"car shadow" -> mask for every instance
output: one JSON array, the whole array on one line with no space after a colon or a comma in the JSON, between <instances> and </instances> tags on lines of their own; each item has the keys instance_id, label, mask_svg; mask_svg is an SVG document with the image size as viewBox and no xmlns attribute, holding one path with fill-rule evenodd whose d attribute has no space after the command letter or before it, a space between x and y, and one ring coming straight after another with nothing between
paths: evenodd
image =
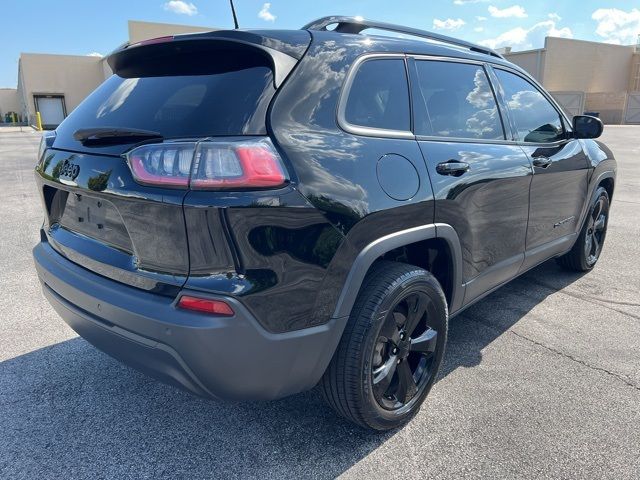
<instances>
[{"instance_id":1,"label":"car shadow","mask_svg":"<svg viewBox=\"0 0 640 480\"><path fill-rule=\"evenodd\" d=\"M553 260L542 264L510 282L462 312L450 321L448 335L447 351L440 372L441 379L460 367L470 368L481 364L483 349L508 330L548 296L561 290L581 278L584 272L570 272L560 267Z\"/></svg>"},{"instance_id":2,"label":"car shadow","mask_svg":"<svg viewBox=\"0 0 640 480\"><path fill-rule=\"evenodd\" d=\"M0 478L62 477L169 478L239 477L246 478L332 478L343 472L392 437L394 433L376 434L351 425L325 406L315 390L278 401L258 403L239 403L204 400L160 383L122 365L96 350L82 339L75 338L0 363ZM581 275L566 273L548 262L498 290L451 321L448 350L441 373L442 378L460 367L470 368L481 363L483 349L512 326L549 295L577 280Z\"/></svg>"}]
</instances>

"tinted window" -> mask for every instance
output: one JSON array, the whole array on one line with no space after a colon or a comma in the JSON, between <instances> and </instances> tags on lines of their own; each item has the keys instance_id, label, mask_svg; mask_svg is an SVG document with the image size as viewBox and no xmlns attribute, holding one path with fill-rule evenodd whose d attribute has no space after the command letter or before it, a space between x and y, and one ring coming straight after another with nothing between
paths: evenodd
<instances>
[{"instance_id":1,"label":"tinted window","mask_svg":"<svg viewBox=\"0 0 640 480\"><path fill-rule=\"evenodd\" d=\"M408 85L404 63L403 59L376 59L366 61L360 66L354 77L345 108L345 118L347 122L353 125L393 130L410 130L410 114Z\"/></svg>"},{"instance_id":2,"label":"tinted window","mask_svg":"<svg viewBox=\"0 0 640 480\"><path fill-rule=\"evenodd\" d=\"M496 102L484 70L481 66L461 63L433 61L416 61L421 99L426 107L426 111L416 112L416 133L422 135L478 139L504 139L503 129Z\"/></svg>"},{"instance_id":3,"label":"tinted window","mask_svg":"<svg viewBox=\"0 0 640 480\"><path fill-rule=\"evenodd\" d=\"M495 69L496 74L501 84L504 97L507 103L517 130L517 136L520 141L548 143L560 140L565 137L563 126L560 116L555 109L539 90L526 80L519 76L503 70Z\"/></svg>"},{"instance_id":4,"label":"tinted window","mask_svg":"<svg viewBox=\"0 0 640 480\"><path fill-rule=\"evenodd\" d=\"M124 78L114 74L74 110L58 129L58 135L71 137L74 131L80 128L99 127L129 127L157 131L167 138L216 135L262 134L266 132L265 125L266 108L274 91L272 70L265 65L212 74L151 76Z\"/></svg>"}]
</instances>

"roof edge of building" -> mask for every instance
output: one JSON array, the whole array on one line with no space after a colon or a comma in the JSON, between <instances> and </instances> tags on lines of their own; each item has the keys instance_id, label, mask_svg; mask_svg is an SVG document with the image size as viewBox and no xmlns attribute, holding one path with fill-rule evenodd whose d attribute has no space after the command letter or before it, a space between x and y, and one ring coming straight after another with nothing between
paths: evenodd
<instances>
[{"instance_id":1,"label":"roof edge of building","mask_svg":"<svg viewBox=\"0 0 640 480\"><path fill-rule=\"evenodd\" d=\"M153 25L159 25L169 27L176 27L183 28L185 27L197 29L202 29L205 31L209 31L221 30L221 28L209 26L195 25L191 25L182 23L180 24L176 23L154 22L138 20L130 20L126 21L129 28L130 28L132 24Z\"/></svg>"},{"instance_id":2,"label":"roof edge of building","mask_svg":"<svg viewBox=\"0 0 640 480\"><path fill-rule=\"evenodd\" d=\"M571 38L552 36L546 36L544 42L544 47L524 50L516 50L518 51L511 50L505 54L508 55L522 54L543 51L547 50L547 45L548 39L558 40L570 42L576 42L592 44L597 45L605 45L614 47L618 47L628 49L634 49L636 45L622 45L604 42Z\"/></svg>"},{"instance_id":3,"label":"roof edge of building","mask_svg":"<svg viewBox=\"0 0 640 480\"><path fill-rule=\"evenodd\" d=\"M20 52L20 58L27 56L53 56L58 57L77 58L81 58L98 62L104 58L103 56L89 55L84 55L62 54L55 53L33 52Z\"/></svg>"},{"instance_id":4,"label":"roof edge of building","mask_svg":"<svg viewBox=\"0 0 640 480\"><path fill-rule=\"evenodd\" d=\"M635 45L623 45L611 43L600 41L588 40L572 38L561 37L553 36L546 36L545 39L545 44L546 46L547 39L560 40L564 41L586 43L600 45L604 45L628 49L631 48L631 49L635 48Z\"/></svg>"}]
</instances>

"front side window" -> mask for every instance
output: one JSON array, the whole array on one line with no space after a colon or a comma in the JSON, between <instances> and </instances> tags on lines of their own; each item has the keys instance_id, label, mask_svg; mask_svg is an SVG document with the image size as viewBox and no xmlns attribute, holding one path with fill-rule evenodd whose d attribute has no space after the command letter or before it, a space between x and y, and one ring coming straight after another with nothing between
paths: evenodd
<instances>
[{"instance_id":1,"label":"front side window","mask_svg":"<svg viewBox=\"0 0 640 480\"><path fill-rule=\"evenodd\" d=\"M410 114L408 85L404 61L404 59L376 59L368 60L361 64L356 73L350 88L345 106L344 117L349 124L362 127L401 131L410 131Z\"/></svg>"},{"instance_id":2,"label":"front side window","mask_svg":"<svg viewBox=\"0 0 640 480\"><path fill-rule=\"evenodd\" d=\"M419 93L426 108L423 112L416 112L416 134L441 137L500 140L505 138L496 102L486 74L480 65L440 61L420 60L416 62L419 86Z\"/></svg>"},{"instance_id":3,"label":"front side window","mask_svg":"<svg viewBox=\"0 0 640 480\"><path fill-rule=\"evenodd\" d=\"M566 137L561 119L558 112L539 90L523 78L507 71L495 69L496 74L501 84L505 100L507 104L517 131L517 139L524 142L549 143L561 140Z\"/></svg>"}]
</instances>

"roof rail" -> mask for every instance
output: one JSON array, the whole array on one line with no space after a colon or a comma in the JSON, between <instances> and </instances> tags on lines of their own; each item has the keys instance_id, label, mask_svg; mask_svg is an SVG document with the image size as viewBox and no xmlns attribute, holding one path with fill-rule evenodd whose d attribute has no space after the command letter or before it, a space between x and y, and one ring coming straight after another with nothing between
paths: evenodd
<instances>
[{"instance_id":1,"label":"roof rail","mask_svg":"<svg viewBox=\"0 0 640 480\"><path fill-rule=\"evenodd\" d=\"M365 20L361 17L339 16L327 16L313 21L302 27L303 30L313 30L326 31L328 26L336 24L335 32L357 34L367 29L372 28L424 38L435 41L469 49L474 52L490 55L499 58L505 58L492 49L461 40L431 32L413 28L382 22Z\"/></svg>"}]
</instances>

